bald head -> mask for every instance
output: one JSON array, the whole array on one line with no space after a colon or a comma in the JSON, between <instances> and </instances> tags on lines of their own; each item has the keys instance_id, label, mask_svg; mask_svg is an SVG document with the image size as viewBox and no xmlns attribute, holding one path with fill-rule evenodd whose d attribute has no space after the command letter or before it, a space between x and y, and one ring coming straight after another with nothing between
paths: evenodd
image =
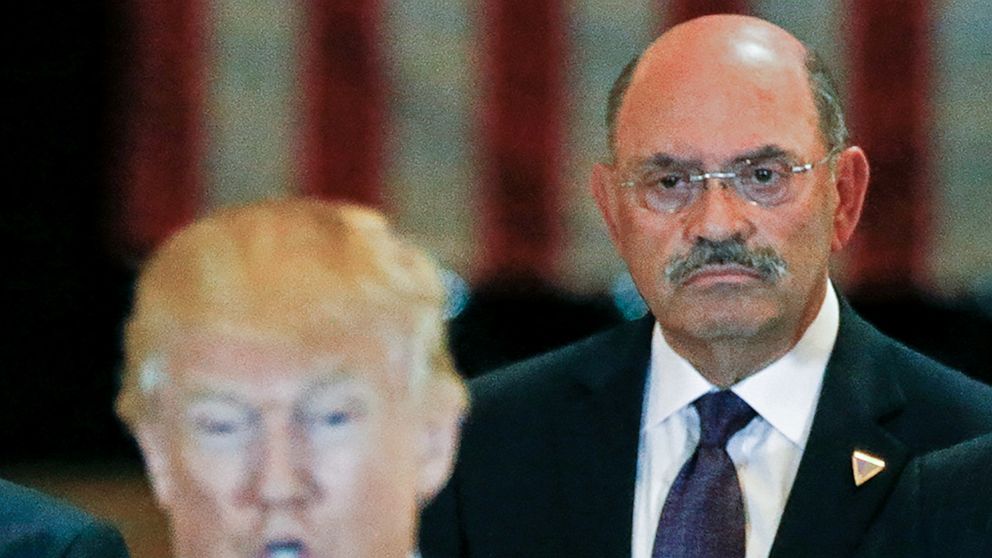
<instances>
[{"instance_id":1,"label":"bald head","mask_svg":"<svg viewBox=\"0 0 992 558\"><path fill-rule=\"evenodd\" d=\"M831 148L841 147L847 143L847 131L836 88L824 65L816 53L783 29L758 18L734 15L715 15L694 19L671 28L628 64L617 78L610 93L606 116L611 150L617 156L617 132L627 119L638 114L630 106L662 108L666 106L679 109L681 116L692 117L694 111L713 109L723 103L730 126L737 111L762 104L771 109L776 102L781 110L791 110L796 118L810 118L821 134L824 144ZM684 101L686 93L695 103L675 105L670 101Z\"/></svg>"},{"instance_id":2,"label":"bald head","mask_svg":"<svg viewBox=\"0 0 992 558\"><path fill-rule=\"evenodd\" d=\"M712 65L727 65L764 66L771 64L787 65L800 63L805 53L805 47L794 37L784 30L764 20L748 16L730 15L714 15L697 18L673 27L652 43L645 52L643 58L646 65L661 63L673 67L681 66L691 68L696 62L707 61ZM673 55L682 59L672 59Z\"/></svg>"}]
</instances>

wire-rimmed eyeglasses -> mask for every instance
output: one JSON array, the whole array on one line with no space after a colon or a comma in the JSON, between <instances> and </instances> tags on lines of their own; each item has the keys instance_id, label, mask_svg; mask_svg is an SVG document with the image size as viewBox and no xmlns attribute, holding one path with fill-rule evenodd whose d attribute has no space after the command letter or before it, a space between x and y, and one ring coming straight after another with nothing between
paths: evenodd
<instances>
[{"instance_id":1,"label":"wire-rimmed eyeglasses","mask_svg":"<svg viewBox=\"0 0 992 558\"><path fill-rule=\"evenodd\" d=\"M839 148L834 148L819 161L796 164L790 161L783 152L772 151L765 155L745 158L736 161L723 171L701 172L697 169L687 169L666 158L642 166L639 172L623 181L621 185L635 188L639 200L645 208L662 213L674 213L692 204L707 187L708 180L715 179L725 187L732 186L742 198L753 204L768 207L779 205L791 200L795 196L794 175L805 173L826 162L839 152Z\"/></svg>"}]
</instances>

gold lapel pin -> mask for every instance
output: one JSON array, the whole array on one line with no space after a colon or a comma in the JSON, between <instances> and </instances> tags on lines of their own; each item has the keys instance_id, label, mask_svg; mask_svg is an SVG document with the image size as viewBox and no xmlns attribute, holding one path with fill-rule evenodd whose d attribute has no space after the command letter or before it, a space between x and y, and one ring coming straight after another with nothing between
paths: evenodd
<instances>
[{"instance_id":1,"label":"gold lapel pin","mask_svg":"<svg viewBox=\"0 0 992 558\"><path fill-rule=\"evenodd\" d=\"M852 455L852 464L854 480L856 486L860 486L876 476L884 470L886 466L885 461L878 457L855 449Z\"/></svg>"}]
</instances>

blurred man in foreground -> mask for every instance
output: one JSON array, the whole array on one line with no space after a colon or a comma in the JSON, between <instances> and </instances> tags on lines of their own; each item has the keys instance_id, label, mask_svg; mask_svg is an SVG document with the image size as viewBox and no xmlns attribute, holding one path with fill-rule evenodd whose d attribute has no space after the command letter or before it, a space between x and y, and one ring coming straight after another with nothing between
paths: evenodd
<instances>
[{"instance_id":1,"label":"blurred man in foreground","mask_svg":"<svg viewBox=\"0 0 992 558\"><path fill-rule=\"evenodd\" d=\"M175 554L181 558L297 558L354 557L405 558L414 550L418 511L447 480L465 399L464 390L449 362L442 319L444 293L434 266L424 255L395 236L379 214L355 207L302 200L264 203L223 211L179 232L155 253L139 277L134 307L126 328L126 375L117 410L138 439L157 498L170 519Z\"/></svg>"},{"instance_id":2,"label":"blurred man in foreground","mask_svg":"<svg viewBox=\"0 0 992 558\"><path fill-rule=\"evenodd\" d=\"M837 294L829 278L829 257L848 244L859 219L869 180L867 156L849 141L837 92L818 58L785 30L757 18L723 15L696 19L668 29L619 75L609 100L610 158L592 168L591 188L612 240L652 315L540 357L490 374L471 384L473 407L451 484L425 514L422 547L426 556L605 557L851 557L911 457L992 431L992 390L899 345L865 322Z\"/></svg>"}]
</instances>

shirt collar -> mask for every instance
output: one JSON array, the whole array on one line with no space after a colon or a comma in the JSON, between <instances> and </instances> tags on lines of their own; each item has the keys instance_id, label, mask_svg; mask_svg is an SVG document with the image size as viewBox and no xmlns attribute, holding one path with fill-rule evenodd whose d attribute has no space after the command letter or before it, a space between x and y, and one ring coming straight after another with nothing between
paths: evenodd
<instances>
[{"instance_id":1,"label":"shirt collar","mask_svg":"<svg viewBox=\"0 0 992 558\"><path fill-rule=\"evenodd\" d=\"M828 282L824 300L816 317L793 348L779 359L730 388L746 402L768 423L803 450L809 433L827 362L836 340L839 322L839 303L832 283ZM646 413L643 428L653 428L706 393L719 389L699 374L689 362L678 354L669 346L662 333L660 325L657 321L653 330Z\"/></svg>"}]
</instances>

